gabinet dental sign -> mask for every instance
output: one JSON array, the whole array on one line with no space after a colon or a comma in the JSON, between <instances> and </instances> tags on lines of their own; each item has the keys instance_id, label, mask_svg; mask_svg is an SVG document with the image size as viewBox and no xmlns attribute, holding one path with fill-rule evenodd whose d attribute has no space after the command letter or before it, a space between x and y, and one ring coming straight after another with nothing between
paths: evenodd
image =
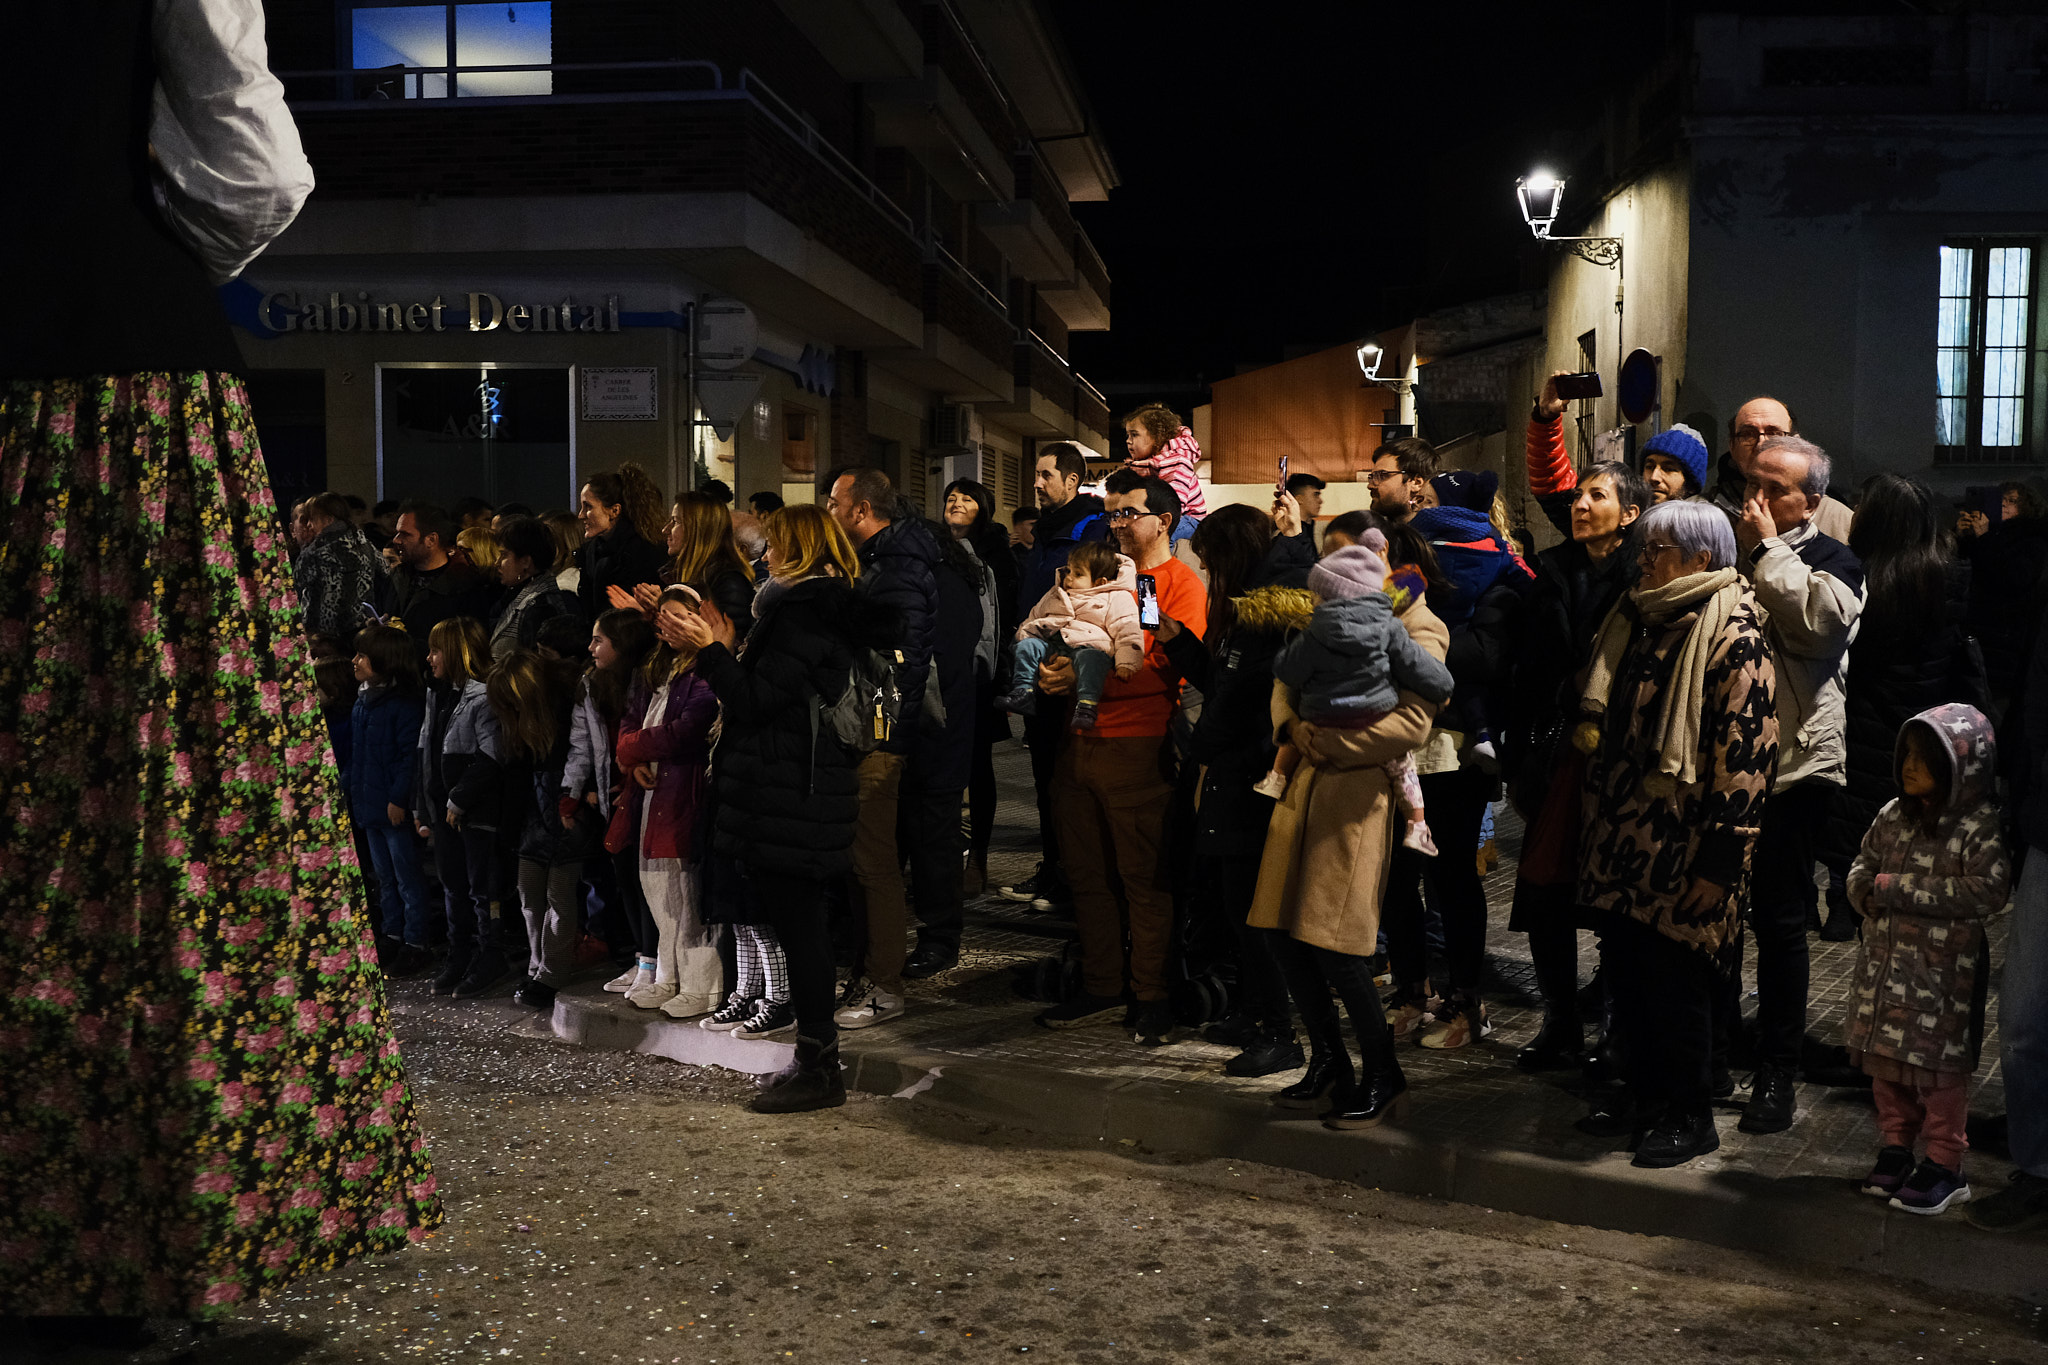
<instances>
[{"instance_id":1,"label":"gabinet dental sign","mask_svg":"<svg viewBox=\"0 0 2048 1365\"><path fill-rule=\"evenodd\" d=\"M603 303L578 303L567 295L558 302L508 305L492 292L476 291L462 296L467 306L450 306L440 293L425 301L390 302L373 299L367 290L354 290L351 294L331 290L324 300L287 290L265 294L258 313L261 323L273 332L440 332L465 329L471 332L503 330L515 333L620 332L618 295L607 294Z\"/></svg>"}]
</instances>

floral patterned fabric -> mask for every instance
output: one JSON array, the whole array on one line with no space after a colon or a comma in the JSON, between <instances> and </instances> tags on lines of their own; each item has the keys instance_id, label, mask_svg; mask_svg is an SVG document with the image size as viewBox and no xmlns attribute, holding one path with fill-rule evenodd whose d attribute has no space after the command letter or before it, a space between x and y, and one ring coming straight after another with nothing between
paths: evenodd
<instances>
[{"instance_id":1,"label":"floral patterned fabric","mask_svg":"<svg viewBox=\"0 0 2048 1365\"><path fill-rule=\"evenodd\" d=\"M0 572L0 994L0 1314L207 1315L363 1253L398 1249L441 1217L387 1008L276 512L242 385L223 374L179 373L0 383L0 487L7 524Z\"/></svg>"}]
</instances>

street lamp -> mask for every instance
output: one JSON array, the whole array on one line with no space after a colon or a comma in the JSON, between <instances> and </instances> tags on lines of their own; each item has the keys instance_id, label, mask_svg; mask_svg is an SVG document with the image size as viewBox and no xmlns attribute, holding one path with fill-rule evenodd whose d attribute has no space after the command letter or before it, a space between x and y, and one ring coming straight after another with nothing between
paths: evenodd
<instances>
[{"instance_id":1,"label":"street lamp","mask_svg":"<svg viewBox=\"0 0 2048 1365\"><path fill-rule=\"evenodd\" d=\"M1377 381L1379 377L1377 370L1383 354L1382 348L1375 342L1368 341L1358 346L1355 352L1358 364L1362 372L1368 379Z\"/></svg>"},{"instance_id":2,"label":"street lamp","mask_svg":"<svg viewBox=\"0 0 2048 1365\"><path fill-rule=\"evenodd\" d=\"M1619 269L1624 241L1621 237L1555 237L1550 230L1561 210L1564 180L1547 171L1538 170L1517 180L1516 193L1522 214L1534 237L1542 241L1566 244L1574 254L1590 263Z\"/></svg>"}]
</instances>

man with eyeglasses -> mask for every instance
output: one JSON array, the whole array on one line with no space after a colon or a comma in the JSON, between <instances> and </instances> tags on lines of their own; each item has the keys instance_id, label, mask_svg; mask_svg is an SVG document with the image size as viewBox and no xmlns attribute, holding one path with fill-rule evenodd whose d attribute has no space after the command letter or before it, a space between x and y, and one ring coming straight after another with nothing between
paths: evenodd
<instances>
[{"instance_id":1,"label":"man with eyeglasses","mask_svg":"<svg viewBox=\"0 0 2048 1365\"><path fill-rule=\"evenodd\" d=\"M1749 470L1760 444L1771 437L1798 436L1797 420L1787 404L1768 396L1758 396L1743 403L1729 421L1729 448L1719 459L1711 500L1737 522L1741 522ZM1830 496L1823 496L1809 517L1818 531L1846 545L1853 513L1850 508Z\"/></svg>"},{"instance_id":2,"label":"man with eyeglasses","mask_svg":"<svg viewBox=\"0 0 2048 1365\"><path fill-rule=\"evenodd\" d=\"M1438 471L1438 456L1434 447L1419 437L1405 437L1382 445L1376 449L1367 480L1372 498L1372 511L1384 521L1395 523L1405 522L1416 508L1425 488Z\"/></svg>"},{"instance_id":3,"label":"man with eyeglasses","mask_svg":"<svg viewBox=\"0 0 2048 1365\"><path fill-rule=\"evenodd\" d=\"M1093 727L1066 734L1055 769L1053 804L1082 953L1083 993L1038 1015L1041 1026L1066 1028L1107 1021L1123 1013L1123 993L1128 982L1137 1001L1130 1025L1134 1040L1145 1047L1163 1044L1173 1028L1165 977L1173 919L1173 899L1163 865L1166 812L1171 794L1164 753L1180 695L1180 676L1149 628L1143 662L1133 677L1106 680ZM1171 618L1199 639L1206 629L1209 602L1200 578L1172 553L1171 533L1181 513L1180 501L1166 482L1120 470L1108 486L1105 501L1118 548L1155 584L1159 618ZM1039 687L1049 694L1067 696L1073 689L1072 660L1060 658L1040 667ZM1128 971L1124 949L1124 915L1128 914Z\"/></svg>"},{"instance_id":4,"label":"man with eyeglasses","mask_svg":"<svg viewBox=\"0 0 2048 1365\"><path fill-rule=\"evenodd\" d=\"M1808 918L1816 896L1814 836L1837 788L1846 781L1844 677L1863 602L1863 568L1854 553L1814 525L1813 512L1826 494L1831 464L1822 448L1795 435L1761 436L1747 462L1746 498L1735 528L1739 569L1752 580L1775 670L1779 741L1778 769L1762 813L1751 867L1749 924L1758 946L1757 984L1760 1063L1740 1127L1750 1133L1776 1133L1790 1126L1794 1112L1793 1085L1805 1032L1809 981ZM1740 999L1738 982L1721 1003L1725 1012Z\"/></svg>"}]
</instances>

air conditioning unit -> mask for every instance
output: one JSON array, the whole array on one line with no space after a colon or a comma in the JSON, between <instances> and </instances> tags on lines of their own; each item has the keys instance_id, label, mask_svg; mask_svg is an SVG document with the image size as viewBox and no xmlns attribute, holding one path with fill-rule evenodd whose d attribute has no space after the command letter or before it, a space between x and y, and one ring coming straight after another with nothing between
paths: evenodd
<instances>
[{"instance_id":1,"label":"air conditioning unit","mask_svg":"<svg viewBox=\"0 0 2048 1365\"><path fill-rule=\"evenodd\" d=\"M950 458L978 450L981 434L981 423L971 404L941 403L933 406L931 424L931 453L934 458Z\"/></svg>"}]
</instances>

